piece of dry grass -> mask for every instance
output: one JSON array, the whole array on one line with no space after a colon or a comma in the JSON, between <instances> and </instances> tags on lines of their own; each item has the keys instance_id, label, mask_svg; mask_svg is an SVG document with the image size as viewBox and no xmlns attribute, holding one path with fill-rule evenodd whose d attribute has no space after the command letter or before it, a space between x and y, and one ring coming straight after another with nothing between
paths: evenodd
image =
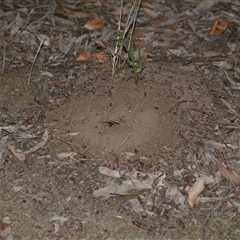
<instances>
[{"instance_id":1,"label":"piece of dry grass","mask_svg":"<svg viewBox=\"0 0 240 240\"><path fill-rule=\"evenodd\" d=\"M133 32L135 27L136 20L142 0L135 0L129 12L125 28L122 32L121 27L121 26L123 7L123 0L121 0L121 8L118 25L118 32L116 42L117 43L114 52L113 56L112 71L112 75L113 77L116 71L116 68L119 62L119 56L123 55L122 54L122 52L124 47L128 55L128 57L130 61L134 72L134 77L137 84L138 79L138 75L139 71L142 67L140 61L140 57L136 57L133 48L130 46ZM129 38L128 45L126 43L126 38L128 34Z\"/></svg>"}]
</instances>

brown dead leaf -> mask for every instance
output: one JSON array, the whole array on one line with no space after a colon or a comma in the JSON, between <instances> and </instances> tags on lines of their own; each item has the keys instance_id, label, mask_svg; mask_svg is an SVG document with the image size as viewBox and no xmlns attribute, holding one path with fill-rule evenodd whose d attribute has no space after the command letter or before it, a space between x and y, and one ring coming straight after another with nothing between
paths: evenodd
<instances>
[{"instance_id":1,"label":"brown dead leaf","mask_svg":"<svg viewBox=\"0 0 240 240\"><path fill-rule=\"evenodd\" d=\"M93 54L92 57L93 59L97 59L99 63L105 63L107 60L106 56L103 54L96 53L98 54Z\"/></svg>"},{"instance_id":2,"label":"brown dead leaf","mask_svg":"<svg viewBox=\"0 0 240 240\"><path fill-rule=\"evenodd\" d=\"M0 230L2 230L2 231L6 229L6 228L10 226L10 224L2 222L1 220L0 222Z\"/></svg>"},{"instance_id":3,"label":"brown dead leaf","mask_svg":"<svg viewBox=\"0 0 240 240\"><path fill-rule=\"evenodd\" d=\"M143 37L146 32L142 30L134 30L132 35L131 38L131 39L136 40L134 39L138 39L142 37Z\"/></svg>"},{"instance_id":4,"label":"brown dead leaf","mask_svg":"<svg viewBox=\"0 0 240 240\"><path fill-rule=\"evenodd\" d=\"M99 61L97 62L104 63L108 60L107 59L105 55L100 53L92 54L90 56L90 54L85 51L87 50L83 50L83 52L77 57L76 61L84 61L97 59Z\"/></svg>"},{"instance_id":5,"label":"brown dead leaf","mask_svg":"<svg viewBox=\"0 0 240 240\"><path fill-rule=\"evenodd\" d=\"M217 163L217 167L222 176L226 179L228 179L234 183L236 184L240 184L240 176L238 175L233 174L224 166L223 165L221 160L219 159L215 162Z\"/></svg>"},{"instance_id":6,"label":"brown dead leaf","mask_svg":"<svg viewBox=\"0 0 240 240\"><path fill-rule=\"evenodd\" d=\"M193 207L196 201L199 194L203 191L204 187L204 180L202 179L197 179L188 193L188 202L191 208L192 207Z\"/></svg>"},{"instance_id":7,"label":"brown dead leaf","mask_svg":"<svg viewBox=\"0 0 240 240\"><path fill-rule=\"evenodd\" d=\"M125 7L121 8L123 7L120 7L116 8L113 12L112 10L111 14L117 16L121 15L124 16L128 14L129 12L129 8Z\"/></svg>"},{"instance_id":8,"label":"brown dead leaf","mask_svg":"<svg viewBox=\"0 0 240 240\"><path fill-rule=\"evenodd\" d=\"M4 47L8 45L8 43L4 40L0 40L0 46L3 46Z\"/></svg>"},{"instance_id":9,"label":"brown dead leaf","mask_svg":"<svg viewBox=\"0 0 240 240\"><path fill-rule=\"evenodd\" d=\"M144 1L144 2L141 3L141 7L146 8L152 10L157 10L157 8L153 5L149 3Z\"/></svg>"},{"instance_id":10,"label":"brown dead leaf","mask_svg":"<svg viewBox=\"0 0 240 240\"><path fill-rule=\"evenodd\" d=\"M121 59L125 61L128 61L129 59L129 57L127 53L125 53L121 55Z\"/></svg>"},{"instance_id":11,"label":"brown dead leaf","mask_svg":"<svg viewBox=\"0 0 240 240\"><path fill-rule=\"evenodd\" d=\"M179 28L180 24L179 22L177 22L173 23L173 24L169 26L169 28L175 30Z\"/></svg>"},{"instance_id":12,"label":"brown dead leaf","mask_svg":"<svg viewBox=\"0 0 240 240\"><path fill-rule=\"evenodd\" d=\"M197 10L201 10L208 9L216 3L216 0L204 0L200 2L196 8Z\"/></svg>"},{"instance_id":13,"label":"brown dead leaf","mask_svg":"<svg viewBox=\"0 0 240 240\"><path fill-rule=\"evenodd\" d=\"M154 57L155 55L146 48L143 52L143 57Z\"/></svg>"},{"instance_id":14,"label":"brown dead leaf","mask_svg":"<svg viewBox=\"0 0 240 240\"><path fill-rule=\"evenodd\" d=\"M135 50L136 50L140 49L144 46L145 42L143 39L139 39L141 40L135 40L133 44Z\"/></svg>"},{"instance_id":15,"label":"brown dead leaf","mask_svg":"<svg viewBox=\"0 0 240 240\"><path fill-rule=\"evenodd\" d=\"M228 20L222 19L217 19L214 23L210 31L209 35L212 36L216 36L220 34L228 28L232 30L232 31L234 30L236 26L235 23L231 22L226 21Z\"/></svg>"},{"instance_id":16,"label":"brown dead leaf","mask_svg":"<svg viewBox=\"0 0 240 240\"><path fill-rule=\"evenodd\" d=\"M86 50L83 50L81 54L77 57L76 61L82 61L91 60L91 55L86 52Z\"/></svg>"},{"instance_id":17,"label":"brown dead leaf","mask_svg":"<svg viewBox=\"0 0 240 240\"><path fill-rule=\"evenodd\" d=\"M227 201L226 206L227 207L229 208L234 206L233 205L230 201Z\"/></svg>"},{"instance_id":18,"label":"brown dead leaf","mask_svg":"<svg viewBox=\"0 0 240 240\"><path fill-rule=\"evenodd\" d=\"M18 149L14 146L10 144L8 146L9 149L17 159L21 161L25 161L26 158L24 153L19 149Z\"/></svg>"},{"instance_id":19,"label":"brown dead leaf","mask_svg":"<svg viewBox=\"0 0 240 240\"><path fill-rule=\"evenodd\" d=\"M103 19L99 18L97 19L96 19L84 25L86 29L87 28L89 30L94 31L92 30L102 29L103 27L103 22L102 24Z\"/></svg>"}]
</instances>

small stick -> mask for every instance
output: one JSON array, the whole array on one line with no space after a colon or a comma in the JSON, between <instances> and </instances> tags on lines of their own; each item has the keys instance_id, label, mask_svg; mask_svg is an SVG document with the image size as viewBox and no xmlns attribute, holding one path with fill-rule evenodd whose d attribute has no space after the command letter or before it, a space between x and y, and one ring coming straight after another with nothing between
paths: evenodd
<instances>
[{"instance_id":1,"label":"small stick","mask_svg":"<svg viewBox=\"0 0 240 240\"><path fill-rule=\"evenodd\" d=\"M89 146L85 148L85 150L82 155L83 157L87 151L88 153L89 148L95 143L95 139Z\"/></svg>"},{"instance_id":2,"label":"small stick","mask_svg":"<svg viewBox=\"0 0 240 240\"><path fill-rule=\"evenodd\" d=\"M113 56L112 71L112 78L115 74L115 70L119 60L119 55L121 55L122 47L120 47L116 45L115 48ZM118 30L120 33L121 29L121 21L122 17L123 5L123 0L121 0L121 4L120 9L121 9L119 19L118 26ZM117 38L119 38L118 36Z\"/></svg>"},{"instance_id":3,"label":"small stick","mask_svg":"<svg viewBox=\"0 0 240 240\"><path fill-rule=\"evenodd\" d=\"M113 153L115 155L123 146L128 140L131 136L132 133L130 133L127 137L122 143L118 149Z\"/></svg>"},{"instance_id":4,"label":"small stick","mask_svg":"<svg viewBox=\"0 0 240 240\"><path fill-rule=\"evenodd\" d=\"M91 158L93 159L85 158L81 158L77 159L79 158L70 157L70 159L77 161L101 161L104 159L98 158L95 159Z\"/></svg>"},{"instance_id":5,"label":"small stick","mask_svg":"<svg viewBox=\"0 0 240 240\"><path fill-rule=\"evenodd\" d=\"M5 67L6 55L6 46L7 45L3 44L3 55L2 68L2 73L3 75L5 71Z\"/></svg>"},{"instance_id":6,"label":"small stick","mask_svg":"<svg viewBox=\"0 0 240 240\"><path fill-rule=\"evenodd\" d=\"M89 144L91 145L87 147L87 149L82 148L84 147L80 147L74 144L67 141L61 139L57 137L56 138L56 139L71 146L73 146L77 148L77 150L81 149L81 148L86 151L83 153L87 153L86 152L90 154L96 158L96 159L100 159L98 156L88 150L92 145L95 141L91 144ZM83 155L82 153L81 155Z\"/></svg>"},{"instance_id":7,"label":"small stick","mask_svg":"<svg viewBox=\"0 0 240 240\"><path fill-rule=\"evenodd\" d=\"M130 27L131 27L130 34L129 42L128 47L130 47L132 36L135 26L136 22L137 15L139 11L140 5L142 0L137 1L139 2L135 1L134 2L131 9L129 14L128 17L125 30L124 31L123 37L125 40L126 35L128 32Z\"/></svg>"},{"instance_id":8,"label":"small stick","mask_svg":"<svg viewBox=\"0 0 240 240\"><path fill-rule=\"evenodd\" d=\"M33 61L30 71L28 79L27 86L29 86L32 72L34 65L34 64L36 60L40 50L44 42L45 38L44 37L41 41L36 54Z\"/></svg>"}]
</instances>

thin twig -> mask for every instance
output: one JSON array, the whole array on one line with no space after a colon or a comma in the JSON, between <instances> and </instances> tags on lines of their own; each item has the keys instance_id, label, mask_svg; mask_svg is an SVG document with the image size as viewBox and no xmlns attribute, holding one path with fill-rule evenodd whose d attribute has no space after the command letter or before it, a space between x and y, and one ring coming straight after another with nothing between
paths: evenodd
<instances>
[{"instance_id":1,"label":"thin twig","mask_svg":"<svg viewBox=\"0 0 240 240\"><path fill-rule=\"evenodd\" d=\"M70 116L71 113L68 114L61 119L55 123L54 123L47 127L48 129L52 128L63 121L65 119Z\"/></svg>"},{"instance_id":2,"label":"thin twig","mask_svg":"<svg viewBox=\"0 0 240 240\"><path fill-rule=\"evenodd\" d=\"M117 56L121 55L122 47L121 45L120 47L116 45L115 48L113 56L112 72L112 78L115 74L115 70L119 60L119 57ZM123 4L123 0L121 0L120 13L118 25L118 32L121 32L121 22L122 18ZM115 41L118 41L119 37L120 36L117 36L117 40Z\"/></svg>"},{"instance_id":3,"label":"thin twig","mask_svg":"<svg viewBox=\"0 0 240 240\"><path fill-rule=\"evenodd\" d=\"M88 153L89 148L95 143L95 139L89 146L85 148L85 150L82 155L83 157L87 151Z\"/></svg>"},{"instance_id":4,"label":"thin twig","mask_svg":"<svg viewBox=\"0 0 240 240\"><path fill-rule=\"evenodd\" d=\"M122 143L118 149L114 152L114 155L119 151L128 140L131 136L132 134L131 132L127 137Z\"/></svg>"},{"instance_id":5,"label":"thin twig","mask_svg":"<svg viewBox=\"0 0 240 240\"><path fill-rule=\"evenodd\" d=\"M91 159L89 158L79 158L79 159L74 157L70 157L70 159L77 161L101 161L104 159L100 158Z\"/></svg>"},{"instance_id":6,"label":"thin twig","mask_svg":"<svg viewBox=\"0 0 240 240\"><path fill-rule=\"evenodd\" d=\"M128 32L130 27L131 27L130 35L129 39L129 43L128 48L129 48L131 43L132 37L133 32L135 27L137 15L138 14L140 5L142 0L138 0L138 4L136 1L134 2L131 10L130 13L133 11L132 16L133 17L129 18L129 23L127 20L127 26L124 32L123 38L125 38L127 33ZM132 14L129 14L129 15L130 16Z\"/></svg>"},{"instance_id":7,"label":"thin twig","mask_svg":"<svg viewBox=\"0 0 240 240\"><path fill-rule=\"evenodd\" d=\"M6 55L6 44L3 44L3 55L2 68L2 73L3 75L5 71L5 67Z\"/></svg>"},{"instance_id":8,"label":"thin twig","mask_svg":"<svg viewBox=\"0 0 240 240\"><path fill-rule=\"evenodd\" d=\"M96 158L96 159L100 159L98 156L88 150L84 149L86 148L80 147L70 142L63 140L58 137L56 137L56 139L71 146L73 146L77 148L77 151L80 149L86 150L84 151L90 154ZM88 147L89 150L90 147L93 143Z\"/></svg>"},{"instance_id":9,"label":"thin twig","mask_svg":"<svg viewBox=\"0 0 240 240\"><path fill-rule=\"evenodd\" d=\"M27 86L29 86L32 72L34 65L34 64L36 60L40 50L45 40L44 36L40 43L39 48L38 46L37 52L32 63L32 64L29 75L28 79Z\"/></svg>"}]
</instances>

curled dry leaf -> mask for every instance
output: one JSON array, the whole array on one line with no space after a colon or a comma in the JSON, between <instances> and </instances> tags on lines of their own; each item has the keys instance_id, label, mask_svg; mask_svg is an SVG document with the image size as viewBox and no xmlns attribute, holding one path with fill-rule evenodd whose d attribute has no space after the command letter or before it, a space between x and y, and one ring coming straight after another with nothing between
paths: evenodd
<instances>
[{"instance_id":1,"label":"curled dry leaf","mask_svg":"<svg viewBox=\"0 0 240 240\"><path fill-rule=\"evenodd\" d=\"M180 24L180 22L174 22L173 24L169 25L169 28L173 30L175 30L179 28Z\"/></svg>"},{"instance_id":2,"label":"curled dry leaf","mask_svg":"<svg viewBox=\"0 0 240 240\"><path fill-rule=\"evenodd\" d=\"M135 40L133 44L135 50L136 49L137 50L142 48L144 46L145 42L143 39L139 39L141 40Z\"/></svg>"},{"instance_id":3,"label":"curled dry leaf","mask_svg":"<svg viewBox=\"0 0 240 240\"><path fill-rule=\"evenodd\" d=\"M28 154L36 151L41 148L47 143L48 139L48 130L46 129L43 135L42 140L42 141L37 144L30 149L24 152L24 154Z\"/></svg>"},{"instance_id":4,"label":"curled dry leaf","mask_svg":"<svg viewBox=\"0 0 240 240\"><path fill-rule=\"evenodd\" d=\"M141 7L146 8L152 10L157 10L157 8L153 5L147 2L143 1L141 4Z\"/></svg>"},{"instance_id":5,"label":"curled dry leaf","mask_svg":"<svg viewBox=\"0 0 240 240\"><path fill-rule=\"evenodd\" d=\"M201 4L200 2L196 8L198 10L205 10L210 8L218 1L214 0L203 0L202 2L201 0Z\"/></svg>"},{"instance_id":6,"label":"curled dry leaf","mask_svg":"<svg viewBox=\"0 0 240 240\"><path fill-rule=\"evenodd\" d=\"M102 24L103 19L99 18L100 19L96 19L84 25L84 27L88 29L89 30L94 31L92 30L102 29L103 27L103 22Z\"/></svg>"},{"instance_id":7,"label":"curled dry leaf","mask_svg":"<svg viewBox=\"0 0 240 240\"><path fill-rule=\"evenodd\" d=\"M97 62L104 63L108 60L107 59L106 56L103 54L98 53L94 54L90 54L85 51L87 50L83 50L81 54L77 57L76 61L84 61L97 59L99 61Z\"/></svg>"},{"instance_id":8,"label":"curled dry leaf","mask_svg":"<svg viewBox=\"0 0 240 240\"><path fill-rule=\"evenodd\" d=\"M11 228L11 221L9 217L7 217L9 216L5 217L1 220L3 221L0 221L0 239L11 240L13 240L13 236Z\"/></svg>"},{"instance_id":9,"label":"curled dry leaf","mask_svg":"<svg viewBox=\"0 0 240 240\"><path fill-rule=\"evenodd\" d=\"M112 10L111 14L117 16L121 15L124 16L128 14L129 12L129 8L125 7L118 7L120 8L116 8L113 12Z\"/></svg>"},{"instance_id":10,"label":"curled dry leaf","mask_svg":"<svg viewBox=\"0 0 240 240\"><path fill-rule=\"evenodd\" d=\"M202 179L197 179L188 193L188 202L191 208L192 207L193 207L196 201L199 194L203 191L204 187L204 180Z\"/></svg>"},{"instance_id":11,"label":"curled dry leaf","mask_svg":"<svg viewBox=\"0 0 240 240\"><path fill-rule=\"evenodd\" d=\"M0 46L3 46L4 47L8 45L8 43L6 41L2 40L0 40Z\"/></svg>"},{"instance_id":12,"label":"curled dry leaf","mask_svg":"<svg viewBox=\"0 0 240 240\"><path fill-rule=\"evenodd\" d=\"M9 228L10 224L2 222L1 220L0 222L0 230L5 230L8 226Z\"/></svg>"},{"instance_id":13,"label":"curled dry leaf","mask_svg":"<svg viewBox=\"0 0 240 240\"><path fill-rule=\"evenodd\" d=\"M229 22L227 20L223 19L217 19L214 23L210 31L210 36L216 36L220 34L228 28L232 29L233 31L235 27L235 23Z\"/></svg>"},{"instance_id":14,"label":"curled dry leaf","mask_svg":"<svg viewBox=\"0 0 240 240\"><path fill-rule=\"evenodd\" d=\"M77 155L77 153L73 152L63 152L57 155L57 157L61 159L65 159L71 157L73 157Z\"/></svg>"},{"instance_id":15,"label":"curled dry leaf","mask_svg":"<svg viewBox=\"0 0 240 240\"><path fill-rule=\"evenodd\" d=\"M137 29L138 30L134 30L131 38L133 39L131 40L135 40L138 39L142 37L146 34L146 31L141 30Z\"/></svg>"},{"instance_id":16,"label":"curled dry leaf","mask_svg":"<svg viewBox=\"0 0 240 240\"><path fill-rule=\"evenodd\" d=\"M77 58L76 61L82 61L91 60L91 55L86 52L86 50L83 50Z\"/></svg>"},{"instance_id":17,"label":"curled dry leaf","mask_svg":"<svg viewBox=\"0 0 240 240\"><path fill-rule=\"evenodd\" d=\"M119 171L110 169L106 167L100 167L99 170L100 173L106 176L108 176L114 178L120 178L120 174Z\"/></svg>"},{"instance_id":18,"label":"curled dry leaf","mask_svg":"<svg viewBox=\"0 0 240 240\"><path fill-rule=\"evenodd\" d=\"M223 165L221 160L219 159L215 162L217 163L217 167L222 176L226 179L230 179L229 180L236 184L240 184L240 176L233 174L225 167Z\"/></svg>"},{"instance_id":19,"label":"curled dry leaf","mask_svg":"<svg viewBox=\"0 0 240 240\"><path fill-rule=\"evenodd\" d=\"M19 149L15 148L15 146L9 144L8 147L13 154L17 159L21 161L25 161L25 154Z\"/></svg>"},{"instance_id":20,"label":"curled dry leaf","mask_svg":"<svg viewBox=\"0 0 240 240\"><path fill-rule=\"evenodd\" d=\"M92 57L93 59L97 59L99 63L105 63L107 60L106 56L103 54L96 53L98 54L93 54Z\"/></svg>"},{"instance_id":21,"label":"curled dry leaf","mask_svg":"<svg viewBox=\"0 0 240 240\"><path fill-rule=\"evenodd\" d=\"M143 56L146 57L154 57L155 55L146 48L143 52Z\"/></svg>"}]
</instances>

